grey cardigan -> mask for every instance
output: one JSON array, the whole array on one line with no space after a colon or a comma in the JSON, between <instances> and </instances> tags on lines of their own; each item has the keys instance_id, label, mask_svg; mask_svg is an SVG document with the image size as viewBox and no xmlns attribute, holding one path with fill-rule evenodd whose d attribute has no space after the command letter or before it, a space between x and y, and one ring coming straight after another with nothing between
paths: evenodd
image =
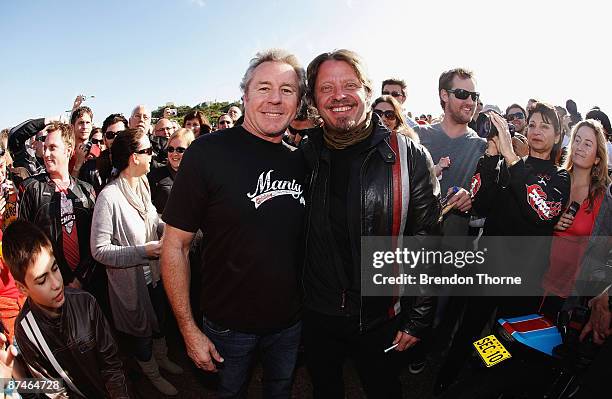
<instances>
[{"instance_id":1,"label":"grey cardigan","mask_svg":"<svg viewBox=\"0 0 612 399\"><path fill-rule=\"evenodd\" d=\"M102 190L97 199L93 215L90 245L93 257L106 267L109 282L108 289L113 318L116 329L134 336L144 337L151 336L153 331L158 331L158 325L145 280L142 265L150 265L154 284L159 281L160 275L159 262L147 259L145 249L145 224L135 208L131 206L117 185L114 179ZM150 211L160 223L155 208L151 203Z\"/></svg>"}]
</instances>

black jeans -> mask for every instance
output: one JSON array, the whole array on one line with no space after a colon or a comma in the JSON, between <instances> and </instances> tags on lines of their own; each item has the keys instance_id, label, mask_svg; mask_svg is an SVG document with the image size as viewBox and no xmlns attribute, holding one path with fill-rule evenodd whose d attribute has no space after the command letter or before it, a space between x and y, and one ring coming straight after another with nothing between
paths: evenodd
<instances>
[{"instance_id":1,"label":"black jeans","mask_svg":"<svg viewBox=\"0 0 612 399\"><path fill-rule=\"evenodd\" d=\"M303 336L306 364L312 380L314 398L344 398L343 364L347 357L351 357L355 363L358 374L368 398L401 398L401 388L399 376L398 352L393 350L387 353L383 353L392 343L398 330L398 322L396 318L385 323L372 331L361 334L359 330L359 317L330 316L311 311L305 310L303 314Z\"/></svg>"}]
</instances>

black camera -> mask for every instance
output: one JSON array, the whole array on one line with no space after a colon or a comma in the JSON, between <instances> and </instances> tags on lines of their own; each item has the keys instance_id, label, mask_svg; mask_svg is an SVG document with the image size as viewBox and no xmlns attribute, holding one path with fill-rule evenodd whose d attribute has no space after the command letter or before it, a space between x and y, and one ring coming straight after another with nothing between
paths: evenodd
<instances>
[{"instance_id":1,"label":"black camera","mask_svg":"<svg viewBox=\"0 0 612 399\"><path fill-rule=\"evenodd\" d=\"M87 154L90 151L93 144L91 140L88 140L84 142L83 147Z\"/></svg>"},{"instance_id":2,"label":"black camera","mask_svg":"<svg viewBox=\"0 0 612 399\"><path fill-rule=\"evenodd\" d=\"M488 139L493 137L498 136L499 133L495 125L493 124L491 116L490 117L489 112L496 112L494 111L487 111L479 114L476 124L477 128L477 135L483 138ZM508 123L509 130L511 137L514 137L516 131L514 125Z\"/></svg>"}]
</instances>

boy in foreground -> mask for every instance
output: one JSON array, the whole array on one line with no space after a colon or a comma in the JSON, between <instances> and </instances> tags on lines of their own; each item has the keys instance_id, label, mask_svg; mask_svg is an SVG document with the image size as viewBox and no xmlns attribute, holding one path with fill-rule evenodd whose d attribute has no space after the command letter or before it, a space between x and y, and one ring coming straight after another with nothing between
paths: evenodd
<instances>
[{"instance_id":1,"label":"boy in foreground","mask_svg":"<svg viewBox=\"0 0 612 399\"><path fill-rule=\"evenodd\" d=\"M130 398L118 350L109 326L93 296L81 290L64 287L63 280L53 254L51 242L36 225L23 221L16 221L6 229L2 245L4 261L9 267L18 288L28 298L15 323L15 340L20 353L33 377L58 380L69 397L95 398L99 397Z\"/></svg>"}]
</instances>

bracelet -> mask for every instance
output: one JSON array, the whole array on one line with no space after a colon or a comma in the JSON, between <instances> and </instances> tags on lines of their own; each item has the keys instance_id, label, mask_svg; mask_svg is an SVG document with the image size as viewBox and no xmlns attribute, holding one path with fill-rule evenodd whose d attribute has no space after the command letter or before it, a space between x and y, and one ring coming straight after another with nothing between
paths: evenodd
<instances>
[{"instance_id":1,"label":"bracelet","mask_svg":"<svg viewBox=\"0 0 612 399\"><path fill-rule=\"evenodd\" d=\"M511 167L515 165L520 161L521 161L521 159L518 155L517 158L508 165L508 167Z\"/></svg>"}]
</instances>

